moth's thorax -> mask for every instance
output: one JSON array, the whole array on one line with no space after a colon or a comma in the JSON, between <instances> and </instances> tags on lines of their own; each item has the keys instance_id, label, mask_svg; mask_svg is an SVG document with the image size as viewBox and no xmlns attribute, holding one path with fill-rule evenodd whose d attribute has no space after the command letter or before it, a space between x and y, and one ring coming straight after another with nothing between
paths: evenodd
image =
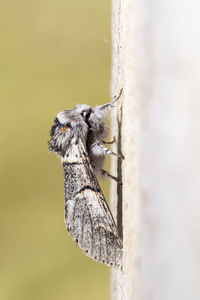
<instances>
[{"instance_id":1,"label":"moth's thorax","mask_svg":"<svg viewBox=\"0 0 200 300\"><path fill-rule=\"evenodd\" d=\"M83 114L84 112L87 113L93 109L88 105L86 104L78 104L74 107L74 111L75 111L80 114Z\"/></svg>"},{"instance_id":2,"label":"moth's thorax","mask_svg":"<svg viewBox=\"0 0 200 300\"><path fill-rule=\"evenodd\" d=\"M88 137L93 135L94 139L101 139L105 138L108 134L108 129L104 122L105 112L102 111L97 107L93 109L88 105L84 104L80 104L75 106L76 107L72 110L65 110L58 113L57 117L60 123L65 124L70 121L73 128L78 130L82 130L82 129L79 125L83 126L84 123L88 128Z\"/></svg>"},{"instance_id":3,"label":"moth's thorax","mask_svg":"<svg viewBox=\"0 0 200 300\"><path fill-rule=\"evenodd\" d=\"M60 112L59 112L57 116L58 121L62 124L65 124L70 122L70 123L73 129L77 124L84 122L83 118L80 113L79 113L74 110L64 110Z\"/></svg>"}]
</instances>

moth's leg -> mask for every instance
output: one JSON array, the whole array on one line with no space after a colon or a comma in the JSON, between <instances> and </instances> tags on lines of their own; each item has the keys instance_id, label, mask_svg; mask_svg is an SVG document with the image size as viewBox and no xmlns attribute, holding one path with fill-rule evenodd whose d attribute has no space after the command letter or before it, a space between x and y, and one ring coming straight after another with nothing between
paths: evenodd
<instances>
[{"instance_id":1,"label":"moth's leg","mask_svg":"<svg viewBox=\"0 0 200 300\"><path fill-rule=\"evenodd\" d=\"M109 108L113 107L114 103L119 100L122 94L123 90L123 88L121 88L121 89L118 96L114 96L113 100L109 103L105 104L101 106L96 107L101 110L105 110Z\"/></svg>"},{"instance_id":2,"label":"moth's leg","mask_svg":"<svg viewBox=\"0 0 200 300\"><path fill-rule=\"evenodd\" d=\"M100 169L98 169L98 170L102 176L106 176L114 180L118 183L121 183L121 181L118 181L120 180L116 177L112 175L108 172L104 170Z\"/></svg>"},{"instance_id":3,"label":"moth's leg","mask_svg":"<svg viewBox=\"0 0 200 300\"><path fill-rule=\"evenodd\" d=\"M121 96L123 91L123 88L121 88L119 93L118 96L115 95L111 103L110 102L111 108L113 104L120 99Z\"/></svg>"},{"instance_id":4,"label":"moth's leg","mask_svg":"<svg viewBox=\"0 0 200 300\"><path fill-rule=\"evenodd\" d=\"M99 144L99 146L103 149L106 154L108 154L116 156L121 158L124 159L124 156L121 154L117 154L107 148L103 145Z\"/></svg>"},{"instance_id":5,"label":"moth's leg","mask_svg":"<svg viewBox=\"0 0 200 300\"><path fill-rule=\"evenodd\" d=\"M103 141L104 144L112 144L116 142L115 136L113 140L109 142Z\"/></svg>"}]
</instances>

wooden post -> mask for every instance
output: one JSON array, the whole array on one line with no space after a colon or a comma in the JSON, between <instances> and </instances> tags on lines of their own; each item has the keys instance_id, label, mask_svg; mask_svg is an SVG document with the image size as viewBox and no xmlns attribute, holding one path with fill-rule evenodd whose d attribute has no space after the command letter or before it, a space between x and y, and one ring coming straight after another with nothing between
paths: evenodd
<instances>
[{"instance_id":1,"label":"wooden post","mask_svg":"<svg viewBox=\"0 0 200 300\"><path fill-rule=\"evenodd\" d=\"M124 161L112 159L111 172L122 178L123 186L111 183L111 207L118 224L119 232L123 239L124 253L122 270L112 269L111 274L111 300L196 300L200 299L200 163L200 56L200 20L198 16L200 5L197 1L177 0L164 1L132 0L113 0L112 7L112 97L118 94L123 87L123 94L117 108L112 113L113 135L118 134L118 145L113 146L115 151L122 152L125 157Z\"/></svg>"}]
</instances>

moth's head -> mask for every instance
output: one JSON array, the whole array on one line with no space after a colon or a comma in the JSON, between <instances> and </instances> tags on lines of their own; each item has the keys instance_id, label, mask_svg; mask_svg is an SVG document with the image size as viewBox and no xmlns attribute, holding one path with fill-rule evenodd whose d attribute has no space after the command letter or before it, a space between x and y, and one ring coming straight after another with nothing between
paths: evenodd
<instances>
[{"instance_id":1,"label":"moth's head","mask_svg":"<svg viewBox=\"0 0 200 300\"><path fill-rule=\"evenodd\" d=\"M80 137L83 142L87 140L86 139L88 130L88 126L86 120L88 112L92 109L86 105L82 105L82 109L79 105L72 110L65 110L58 113L56 118L55 118L53 126L51 128L50 133L49 150L58 154L64 156L66 151L74 139L78 141Z\"/></svg>"},{"instance_id":2,"label":"moth's head","mask_svg":"<svg viewBox=\"0 0 200 300\"><path fill-rule=\"evenodd\" d=\"M51 151L61 155L64 154L70 138L70 133L72 128L70 122L64 123L64 124L60 122L60 121L57 116L54 121L54 123L50 130L50 134L49 149Z\"/></svg>"}]
</instances>

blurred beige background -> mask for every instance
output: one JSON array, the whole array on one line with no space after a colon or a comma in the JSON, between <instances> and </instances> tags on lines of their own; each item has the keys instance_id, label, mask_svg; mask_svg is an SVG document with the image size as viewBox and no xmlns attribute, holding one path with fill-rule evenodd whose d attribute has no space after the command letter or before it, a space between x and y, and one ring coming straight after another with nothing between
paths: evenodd
<instances>
[{"instance_id":1,"label":"blurred beige background","mask_svg":"<svg viewBox=\"0 0 200 300\"><path fill-rule=\"evenodd\" d=\"M93 105L104 103L109 97L110 73L110 1L103 0L99 1L39 0L32 1L18 0L2 0L0 6L0 27L1 35L0 58L1 148L1 175L0 182L1 186L0 235L1 240L0 253L0 299L5 300L47 300L86 299L109 299L109 269L94 262L82 254L81 250L75 246L65 229L63 205L64 199L62 167L59 160L53 154L49 153L47 145L49 130L55 116L61 110L73 107L77 103L85 103ZM108 186L103 185L103 189L108 199Z\"/></svg>"}]
</instances>

